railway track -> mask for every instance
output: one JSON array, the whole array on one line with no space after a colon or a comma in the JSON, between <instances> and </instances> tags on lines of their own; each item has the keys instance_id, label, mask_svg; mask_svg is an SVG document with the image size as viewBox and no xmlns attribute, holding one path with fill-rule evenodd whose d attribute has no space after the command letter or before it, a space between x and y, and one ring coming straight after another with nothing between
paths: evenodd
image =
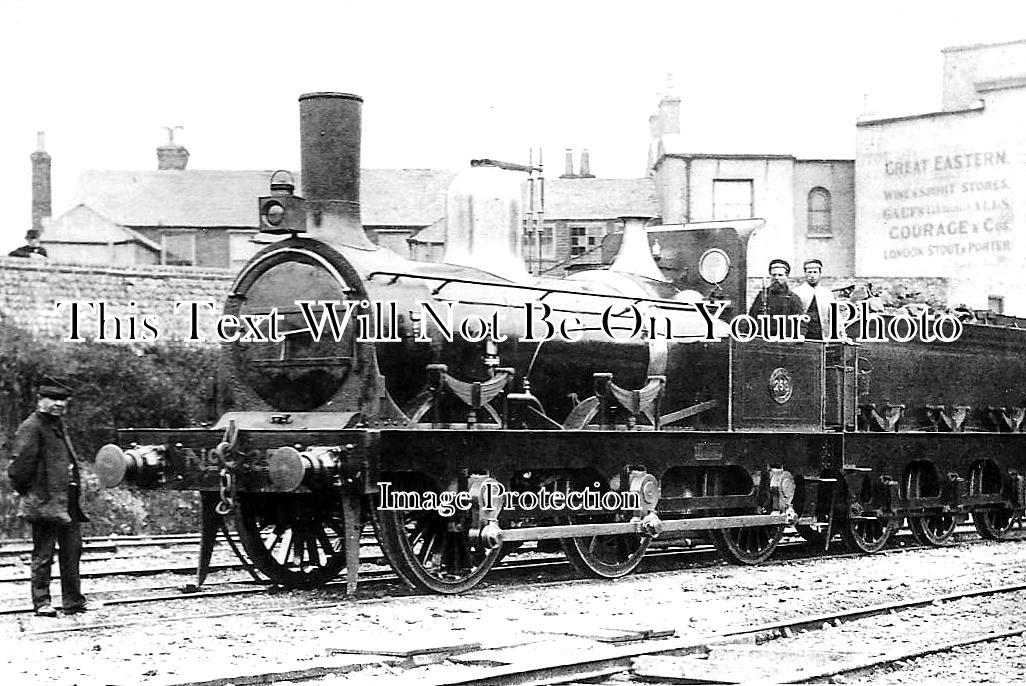
<instances>
[{"instance_id":1,"label":"railway track","mask_svg":"<svg viewBox=\"0 0 1026 686\"><path fill-rule=\"evenodd\" d=\"M185 592L181 586L127 587L115 593L111 591L89 594L99 606L119 607L182 601L201 601L215 597L274 595L286 590L269 583L260 584L250 579L225 581L211 584L193 592ZM546 581L532 580L533 585L577 583L593 583L594 579L576 577L568 561L561 555L539 556L528 559L505 559L496 566L484 588L523 580L525 576L543 574L561 577ZM684 550L665 550L650 552L636 574L656 573L680 568L681 564L698 565L720 562L720 558L713 545L698 545ZM358 594L361 602L368 600L388 600L412 593L390 569L362 570ZM815 549L803 540L792 540L781 543L778 556L760 566L774 566L805 558L841 559L862 556L858 553L840 552L826 553ZM308 605L291 604L260 608L253 612L314 609L337 606L340 600ZM44 633L74 632L94 628L113 628L123 625L116 622L97 626L91 623L43 630ZM880 554L897 554L924 549L917 545L901 545L907 541L897 539L893 547ZM30 615L33 609L27 604L14 607L0 608L0 616ZM327 584L317 590L344 593L346 582L339 580ZM966 544L985 543L968 532L959 535ZM209 616L189 613L181 616L181 621ZM126 625L147 623L147 619L130 619ZM177 621L173 616L159 621ZM195 571L183 566L182 571Z\"/></svg>"},{"instance_id":2,"label":"railway track","mask_svg":"<svg viewBox=\"0 0 1026 686\"><path fill-rule=\"evenodd\" d=\"M284 590L271 582L240 579L208 584L200 589L192 589L187 585L136 586L98 591L89 595L105 606L120 606L214 597L273 594ZM535 552L530 559L506 558L493 569L489 583L502 583L534 574L560 575L574 573L563 554L546 555ZM699 565L720 562L720 557L713 545L693 542L688 547L650 551L636 573L660 572L678 568L682 565ZM358 593L365 595L386 592L396 596L395 586L404 587L399 578L385 566L380 554L361 555L361 563L378 568L362 571ZM779 545L774 558L762 564L770 565L814 557L846 558L862 556L858 553L818 550L799 537L794 535ZM138 569L96 570L83 571L80 576L88 578L159 576L164 574L187 575L196 572L193 564ZM891 546L880 554L888 554L923 548L909 535L894 536ZM970 526L955 533L953 543L982 542ZM30 614L32 610L27 604L0 608L0 616ZM210 572L232 572L244 569L244 565L237 563L211 564ZM29 582L28 574L14 578L0 579L0 585ZM343 590L345 585L341 580L324 585L327 591ZM568 577L554 579L549 583L566 583ZM547 582L534 579L532 583L543 584Z\"/></svg>"},{"instance_id":3,"label":"railway track","mask_svg":"<svg viewBox=\"0 0 1026 686\"><path fill-rule=\"evenodd\" d=\"M30 652L61 653L71 650L80 655L71 671L87 681L101 675L111 683L149 683L154 675L160 684L268 683L285 680L296 681L353 670L352 684L399 675L405 679L447 676L463 678L529 664L561 665L633 645L613 646L601 634L617 630L616 640L670 644L650 639L650 628L681 632L669 641L698 640L736 631L743 625L773 627L783 622L833 617L834 610L915 599L931 601L918 612L957 601L943 599L1026 581L1021 565L1022 543L1006 545L959 545L948 551L898 548L853 566L833 556L802 563L783 561L752 568L720 565L669 574L643 574L606 584L573 578L526 585L498 575L494 583L458 597L411 596L395 582L389 589L367 584L353 601L316 591L240 600L174 602L107 609L77 617L54 620L4 618L0 624ZM816 634L828 637L843 631L852 632L846 649L877 633L852 617L805 634L802 627L763 636L734 638L735 648L714 644L718 656L735 649L749 656L778 649L798 653L786 643ZM399 654L388 650L482 642L476 653L463 651ZM992 648L984 644L973 652L996 665L997 656L1024 644L1017 638ZM27 654L11 665L30 681L44 674ZM288 634L293 642L269 653L258 648L271 637ZM931 659L926 663L948 665L967 659L962 652ZM960 632L994 633L998 627L962 623ZM106 674L111 659L131 662L130 670ZM906 610L895 609L895 621L909 627L917 625ZM588 644L587 656L564 647L574 641ZM705 649L697 649L686 659L704 665ZM622 670L610 678L622 684L631 672ZM505 644L509 649L500 660L494 652ZM488 626L505 627L494 639ZM885 624L892 618L885 611L877 621ZM439 663L428 669L415 669L431 661ZM363 645L366 655L352 654ZM685 658L672 652L660 657ZM887 651L874 653L879 662Z\"/></svg>"},{"instance_id":4,"label":"railway track","mask_svg":"<svg viewBox=\"0 0 1026 686\"><path fill-rule=\"evenodd\" d=\"M693 638L674 637L638 640L628 645L596 647L556 659L541 658L487 668L457 667L448 674L423 677L417 682L434 686L502 686L577 683L587 680L592 684L657 683L793 683L818 682L839 675L864 673L919 657L980 643L992 642L1026 634L1026 624L1020 620L1010 627L920 643L911 647L873 652L817 651L802 650L789 643L867 620L897 617L917 610L944 608L964 601L1003 596L1017 603L1026 598L1026 582L950 593L932 594L902 601L884 603L843 611L797 616L770 623L743 625ZM212 684L237 683L257 686L284 681L301 681L351 672L359 684L361 667L386 664L398 672L418 666L453 660L457 665L471 659L455 650L420 655L428 660L386 652L366 660L309 666L301 669L284 669L198 681L179 681L167 686L208 686ZM212 618L269 611L264 609L208 615ZM337 602L305 607L310 610L337 606ZM51 634L66 630L56 629L32 633ZM105 625L90 625L84 628L102 629ZM644 637L644 629L639 629L634 636ZM713 656L727 659L717 663ZM383 602L379 599L360 602Z\"/></svg>"},{"instance_id":5,"label":"railway track","mask_svg":"<svg viewBox=\"0 0 1026 686\"><path fill-rule=\"evenodd\" d=\"M184 552L191 556L198 548L199 534L189 536L146 539L142 537L126 542L105 543L108 539L91 539L84 552L101 551L116 553L119 547L145 548L150 547L193 546ZM195 573L197 567L194 563L145 567L130 567L104 570L82 569L80 577L93 579L122 576L132 577L168 574L186 575ZM646 557L646 561L660 560L690 551L699 556L705 553L715 553L715 548L711 544L693 541L672 541L661 547L662 541L657 540ZM805 558L812 550L807 542L795 535L784 538L774 554L774 559L793 559L794 554ZM385 564L373 537L361 540L361 546L373 549L378 552L361 552L360 561L365 564ZM972 526L966 526L956 530L952 542L963 542L978 538ZM245 564L235 561L226 563L215 563L210 565L210 572L245 570ZM889 549L917 544L909 533L903 532L894 536ZM0 576L0 585L27 582L30 577L26 572L13 576ZM32 548L21 539L17 542L18 552L7 551L8 555L28 556ZM108 561L111 557L98 560L83 557L83 563ZM553 558L554 562L565 562L565 557L559 555ZM24 559L10 565L24 564ZM501 562L495 570L503 568Z\"/></svg>"},{"instance_id":6,"label":"railway track","mask_svg":"<svg viewBox=\"0 0 1026 686\"><path fill-rule=\"evenodd\" d=\"M955 639L943 640L871 655L846 656L821 665L823 655L795 649L786 645L771 647L775 641L787 642L802 633L832 630L851 622L883 616L891 616L916 609L953 603L960 600L1006 595L1026 596L1026 584L1012 584L977 590L931 595L904 601L879 604L851 610L791 618L773 623L738 627L696 639L661 639L644 641L628 646L598 650L584 658L561 661L538 661L480 670L473 674L422 680L422 683L438 686L483 686L487 684L519 685L568 683L617 675L616 684L639 678L645 683L801 683L883 667L916 657L950 650L957 647L1022 635L1026 630L1026 623L1020 621L1015 627L999 631L977 632ZM702 664L717 649L727 653L729 662L711 668ZM760 657L765 666L761 671L755 663ZM778 669L782 661L786 663L786 670Z\"/></svg>"}]
</instances>

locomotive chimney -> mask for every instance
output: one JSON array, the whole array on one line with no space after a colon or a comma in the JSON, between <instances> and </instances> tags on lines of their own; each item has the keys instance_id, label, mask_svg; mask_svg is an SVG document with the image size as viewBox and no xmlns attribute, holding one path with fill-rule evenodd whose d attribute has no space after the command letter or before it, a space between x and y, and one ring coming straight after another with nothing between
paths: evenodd
<instances>
[{"instance_id":1,"label":"locomotive chimney","mask_svg":"<svg viewBox=\"0 0 1026 686\"><path fill-rule=\"evenodd\" d=\"M373 250L377 248L368 238L362 227L359 195L360 189L360 158L362 97L343 93L320 92L300 95L301 158L303 195L307 204L307 236L360 249Z\"/></svg>"},{"instance_id":2,"label":"locomotive chimney","mask_svg":"<svg viewBox=\"0 0 1026 686\"><path fill-rule=\"evenodd\" d=\"M644 216L626 216L621 218L624 222L624 230L619 250L616 257L610 267L610 271L623 272L642 276L651 279L664 282L668 281L659 268L654 260L648 240L645 226L652 217Z\"/></svg>"},{"instance_id":3,"label":"locomotive chimney","mask_svg":"<svg viewBox=\"0 0 1026 686\"><path fill-rule=\"evenodd\" d=\"M44 132L37 132L37 150L30 155L32 170L32 229L38 232L42 230L42 223L44 218L52 217L51 200L51 157L45 150Z\"/></svg>"}]
</instances>

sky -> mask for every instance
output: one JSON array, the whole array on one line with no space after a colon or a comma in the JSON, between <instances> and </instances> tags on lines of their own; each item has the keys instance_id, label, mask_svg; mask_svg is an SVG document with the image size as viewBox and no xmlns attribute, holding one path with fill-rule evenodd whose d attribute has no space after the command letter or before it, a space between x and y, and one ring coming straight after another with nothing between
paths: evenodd
<instances>
[{"instance_id":1,"label":"sky","mask_svg":"<svg viewBox=\"0 0 1026 686\"><path fill-rule=\"evenodd\" d=\"M695 152L792 154L801 158L853 158L857 117L868 109L879 114L906 114L939 110L943 47L1026 39L1026 3L1011 0L810 2L591 0L328 2L247 0L152 2L0 0L5 32L0 44L2 115L0 130L0 178L10 211L0 229L0 252L20 245L31 222L30 155L42 130L53 165L53 212L56 217L71 207L79 174L90 169L156 169L156 147L168 139L164 126L182 126L175 139L190 150L189 169L299 169L298 95L313 91L345 91L363 96L362 167L461 169L474 157L491 157L526 163L529 149L543 150L547 176L563 173L564 148L589 149L592 173L608 179L644 176L649 142L648 122L672 74L673 91L680 97L684 139Z\"/></svg>"}]
</instances>

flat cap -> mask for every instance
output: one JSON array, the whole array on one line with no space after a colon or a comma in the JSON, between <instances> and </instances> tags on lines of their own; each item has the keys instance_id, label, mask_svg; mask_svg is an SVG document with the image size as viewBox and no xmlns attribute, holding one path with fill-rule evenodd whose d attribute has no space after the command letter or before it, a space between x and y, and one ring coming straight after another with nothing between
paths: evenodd
<instances>
[{"instance_id":1,"label":"flat cap","mask_svg":"<svg viewBox=\"0 0 1026 686\"><path fill-rule=\"evenodd\" d=\"M768 268L771 272L775 266L783 267L788 275L789 275L791 271L791 267L789 263L782 259L774 259L770 261Z\"/></svg>"},{"instance_id":2,"label":"flat cap","mask_svg":"<svg viewBox=\"0 0 1026 686\"><path fill-rule=\"evenodd\" d=\"M36 392L41 396L53 399L62 400L69 398L73 393L73 388L62 380L52 376L46 376L41 381Z\"/></svg>"},{"instance_id":3,"label":"flat cap","mask_svg":"<svg viewBox=\"0 0 1026 686\"><path fill-rule=\"evenodd\" d=\"M823 264L821 260L817 258L811 258L803 261L803 270L811 265L819 266L822 269Z\"/></svg>"}]
</instances>

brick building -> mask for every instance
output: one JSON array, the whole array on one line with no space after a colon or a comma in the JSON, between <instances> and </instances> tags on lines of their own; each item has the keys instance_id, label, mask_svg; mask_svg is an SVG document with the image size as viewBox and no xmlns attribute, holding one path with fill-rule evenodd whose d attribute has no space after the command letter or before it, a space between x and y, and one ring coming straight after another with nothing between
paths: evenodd
<instances>
[{"instance_id":1,"label":"brick building","mask_svg":"<svg viewBox=\"0 0 1026 686\"><path fill-rule=\"evenodd\" d=\"M137 171L86 171L80 177L72 207L47 225L42 242L54 262L114 265L173 265L237 269L262 247L258 234L257 197L267 194L271 171L187 170L188 150L170 143L158 147L158 169ZM407 254L406 238L437 222L444 214L446 189L454 174L447 171L416 169L366 170L362 171L362 215L367 231L378 244ZM297 188L301 188L301 179L296 174Z\"/></svg>"},{"instance_id":2,"label":"brick building","mask_svg":"<svg viewBox=\"0 0 1026 686\"><path fill-rule=\"evenodd\" d=\"M557 178L546 178L544 220L540 232L525 226L523 253L531 271L554 274L599 263L602 237L620 228L622 216L650 216L653 224L760 216L767 219L767 226L753 242L752 266L765 263L770 255L794 258L813 254L825 260L828 275L852 273L853 222L852 161L799 160L783 155L718 155L689 147L688 138L680 133L679 98L664 96L651 123L652 142L649 173L637 178L615 179L597 178L591 173L588 151L581 151L577 170L571 151L567 151L564 172ZM47 226L42 242L53 261L105 265L176 265L237 269L259 249L265 237L257 237L256 198L267 193L271 171L188 170L188 151L170 139L157 148L158 169L137 171L88 171L81 174L73 206ZM444 254L445 192L455 172L419 169L364 170L361 175L362 218L372 240L406 257L437 262Z\"/></svg>"}]
</instances>

